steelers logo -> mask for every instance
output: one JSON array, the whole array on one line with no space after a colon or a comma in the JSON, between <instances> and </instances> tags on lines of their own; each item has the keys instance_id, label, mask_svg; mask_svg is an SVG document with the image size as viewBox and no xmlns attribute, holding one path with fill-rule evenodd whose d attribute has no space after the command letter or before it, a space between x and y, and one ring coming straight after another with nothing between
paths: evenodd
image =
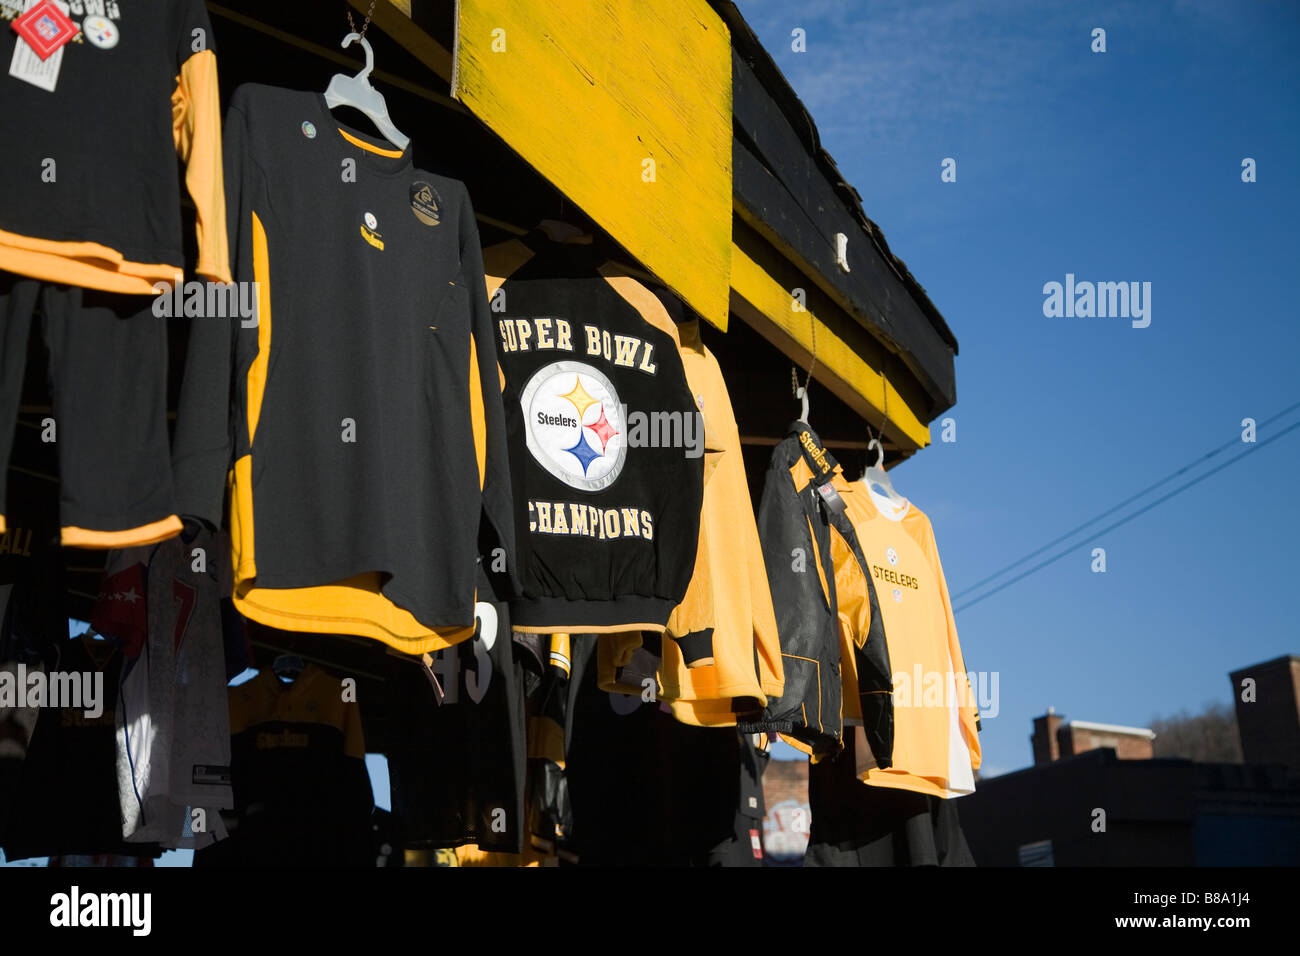
<instances>
[{"instance_id":1,"label":"steelers logo","mask_svg":"<svg viewBox=\"0 0 1300 956\"><path fill-rule=\"evenodd\" d=\"M896 566L899 560L897 552L894 548L891 547L887 549L886 556L890 565Z\"/></svg>"},{"instance_id":2,"label":"steelers logo","mask_svg":"<svg viewBox=\"0 0 1300 956\"><path fill-rule=\"evenodd\" d=\"M364 220L368 228L372 230L377 230L377 218L370 212L366 212L364 215Z\"/></svg>"},{"instance_id":3,"label":"steelers logo","mask_svg":"<svg viewBox=\"0 0 1300 956\"><path fill-rule=\"evenodd\" d=\"M84 19L80 29L90 43L100 49L111 49L119 43L119 35L116 25L106 18L101 16L92 16Z\"/></svg>"},{"instance_id":4,"label":"steelers logo","mask_svg":"<svg viewBox=\"0 0 1300 956\"><path fill-rule=\"evenodd\" d=\"M533 457L549 474L573 488L593 492L608 488L617 480L626 459L627 447L622 408L613 385L607 377L586 363L562 361L545 366L533 374L521 393L520 402L525 422L526 444Z\"/></svg>"}]
</instances>

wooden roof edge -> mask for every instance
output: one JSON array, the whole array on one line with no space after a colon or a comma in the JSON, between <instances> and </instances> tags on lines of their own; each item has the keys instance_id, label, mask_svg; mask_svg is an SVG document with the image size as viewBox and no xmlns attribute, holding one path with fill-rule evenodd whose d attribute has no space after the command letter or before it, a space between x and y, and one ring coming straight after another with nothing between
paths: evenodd
<instances>
[{"instance_id":1,"label":"wooden roof edge","mask_svg":"<svg viewBox=\"0 0 1300 956\"><path fill-rule=\"evenodd\" d=\"M889 265L945 343L957 354L959 349L957 338L946 320L902 259L892 252L880 227L866 215L859 192L842 176L834 159L822 146L815 122L781 70L742 15L733 0L707 0L731 30L732 43L777 102L831 187L860 225L885 262Z\"/></svg>"}]
</instances>

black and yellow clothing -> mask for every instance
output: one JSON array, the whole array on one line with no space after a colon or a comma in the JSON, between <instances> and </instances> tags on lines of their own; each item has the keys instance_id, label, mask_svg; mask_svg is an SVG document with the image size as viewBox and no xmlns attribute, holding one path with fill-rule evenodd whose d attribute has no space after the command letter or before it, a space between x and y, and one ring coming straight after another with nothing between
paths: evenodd
<instances>
[{"instance_id":1,"label":"black and yellow clothing","mask_svg":"<svg viewBox=\"0 0 1300 956\"><path fill-rule=\"evenodd\" d=\"M113 548L147 544L178 534L182 526L176 512L167 429L167 361L165 320L152 312L153 297L112 293L55 284L0 273L0 449L0 533L5 529L3 506L7 485L7 467L22 395L28 339L38 310L40 330L48 350L53 409L53 435L59 456L61 537L63 545L90 548Z\"/></svg>"},{"instance_id":2,"label":"black and yellow clothing","mask_svg":"<svg viewBox=\"0 0 1300 956\"><path fill-rule=\"evenodd\" d=\"M428 654L428 669L406 661L396 664L389 680L397 722L401 728L387 752L394 813L408 847L424 849L476 844L486 851L519 853L523 845L525 813L526 730L522 661L517 658L505 603L482 601L477 609L477 629L474 639Z\"/></svg>"},{"instance_id":3,"label":"black and yellow clothing","mask_svg":"<svg viewBox=\"0 0 1300 956\"><path fill-rule=\"evenodd\" d=\"M231 773L236 815L229 838L196 853L196 865L247 866L374 866L371 832L372 791L365 763L365 747L358 704L345 698L341 680L310 664L288 685L268 669L228 692L231 736Z\"/></svg>"},{"instance_id":4,"label":"black and yellow clothing","mask_svg":"<svg viewBox=\"0 0 1300 956\"><path fill-rule=\"evenodd\" d=\"M172 283L184 267L178 155L185 166L185 184L197 210L198 274L219 282L229 282L216 59L207 11L201 0L175 0L165 3L117 0L109 3L72 3L70 13L80 32L44 63L56 73L52 90L10 75L0 76L0 149L5 179L0 214L0 270L52 282L122 293L151 294L156 282ZM7 24L0 31L0 61L12 65L16 53L33 56L25 41ZM13 2L0 8L12 14Z\"/></svg>"},{"instance_id":5,"label":"black and yellow clothing","mask_svg":"<svg viewBox=\"0 0 1300 956\"><path fill-rule=\"evenodd\" d=\"M516 500L523 596L511 604L514 627L523 631L576 633L663 632L690 585L698 540L704 469L702 428L682 367L675 327L656 295L588 244L554 242L537 233L485 250L498 357L505 379L504 400Z\"/></svg>"},{"instance_id":6,"label":"black and yellow clothing","mask_svg":"<svg viewBox=\"0 0 1300 956\"><path fill-rule=\"evenodd\" d=\"M809 867L931 866L948 867L975 866L975 862L960 826L957 802L905 789L864 786L855 771L855 750L859 761L869 753L860 727L851 728L853 741L837 759L820 761L809 768L809 804L811 827L803 865Z\"/></svg>"},{"instance_id":7,"label":"black and yellow clothing","mask_svg":"<svg viewBox=\"0 0 1300 956\"><path fill-rule=\"evenodd\" d=\"M175 465L181 511L217 523L228 476L236 606L245 616L280 629L368 636L410 654L431 651L473 637L478 549L512 573L515 567L510 485L500 387L474 214L464 184L412 167L410 145L402 152L337 123L320 95L248 84L235 92L225 125L225 174L237 278L259 283L257 324L206 318L194 322L178 414Z\"/></svg>"},{"instance_id":8,"label":"black and yellow clothing","mask_svg":"<svg viewBox=\"0 0 1300 956\"><path fill-rule=\"evenodd\" d=\"M875 590L855 533L832 482L840 467L807 422L794 422L785 438L775 448L767 470L757 522L776 615L785 670L785 688L781 697L770 701L760 720L737 724L743 731L776 731L815 761L841 751L843 723L840 628L852 636L860 714L879 767L890 766L893 735L892 674Z\"/></svg>"},{"instance_id":9,"label":"black and yellow clothing","mask_svg":"<svg viewBox=\"0 0 1300 956\"><path fill-rule=\"evenodd\" d=\"M881 597L881 614L889 639L890 661L893 669L895 733L891 767L884 769L867 764L859 769L860 778L873 786L894 787L945 798L973 792L981 757L975 703L964 662L933 529L927 516L910 501L899 505L873 493L861 481L849 483L837 476L834 486L839 491L868 562L869 572ZM856 666L850 634L844 633L842 646L847 717L858 717L858 696L847 692L856 686Z\"/></svg>"},{"instance_id":10,"label":"black and yellow clothing","mask_svg":"<svg viewBox=\"0 0 1300 956\"><path fill-rule=\"evenodd\" d=\"M763 708L770 695L779 697L784 690L784 671L775 614L755 518L748 491L738 429L728 392L715 356L702 344L698 320L680 323L678 332L686 375L709 434L717 463L706 475L701 522L701 550L694 573L711 592L712 660L707 666L691 666L682 652L682 641L670 642L663 647L661 697L672 703L674 716L684 722L704 726L735 725L736 711L749 712Z\"/></svg>"}]
</instances>

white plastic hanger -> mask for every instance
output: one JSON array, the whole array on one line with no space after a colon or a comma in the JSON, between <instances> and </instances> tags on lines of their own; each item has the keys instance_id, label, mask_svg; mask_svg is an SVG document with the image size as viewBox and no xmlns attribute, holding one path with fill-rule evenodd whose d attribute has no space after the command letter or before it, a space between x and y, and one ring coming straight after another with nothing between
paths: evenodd
<instances>
[{"instance_id":1,"label":"white plastic hanger","mask_svg":"<svg viewBox=\"0 0 1300 956\"><path fill-rule=\"evenodd\" d=\"M330 81L324 95L328 108L333 109L342 106L354 108L367 116L386 140L404 151L411 140L396 128L391 121L384 98L370 83L368 77L372 71L374 58L371 46L361 33L351 32L342 40L342 47L346 48L355 41L360 41L365 53L365 67L353 77L342 73L335 74Z\"/></svg>"},{"instance_id":2,"label":"white plastic hanger","mask_svg":"<svg viewBox=\"0 0 1300 956\"><path fill-rule=\"evenodd\" d=\"M895 490L887 472L883 467L884 455L883 446L877 437L872 437L868 444L868 451L874 448L877 454L875 463L866 468L861 479L864 486L871 490L872 485L877 486L884 497L901 510L908 505L908 501Z\"/></svg>"},{"instance_id":3,"label":"white plastic hanger","mask_svg":"<svg viewBox=\"0 0 1300 956\"><path fill-rule=\"evenodd\" d=\"M808 390L807 385L801 386L798 383L798 368L792 365L791 378L794 395L800 402L800 415L798 420L808 424L809 408ZM808 380L809 385L811 381L811 373Z\"/></svg>"}]
</instances>

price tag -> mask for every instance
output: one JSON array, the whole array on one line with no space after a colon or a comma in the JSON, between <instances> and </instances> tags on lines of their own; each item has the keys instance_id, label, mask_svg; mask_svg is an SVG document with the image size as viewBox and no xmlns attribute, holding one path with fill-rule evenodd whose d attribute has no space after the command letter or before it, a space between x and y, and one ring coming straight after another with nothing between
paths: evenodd
<instances>
[{"instance_id":1,"label":"price tag","mask_svg":"<svg viewBox=\"0 0 1300 956\"><path fill-rule=\"evenodd\" d=\"M56 88L65 46L78 34L79 28L67 17L68 5L54 0L26 0L26 11L12 22L11 26L18 35L9 70L10 76L51 92Z\"/></svg>"}]
</instances>

